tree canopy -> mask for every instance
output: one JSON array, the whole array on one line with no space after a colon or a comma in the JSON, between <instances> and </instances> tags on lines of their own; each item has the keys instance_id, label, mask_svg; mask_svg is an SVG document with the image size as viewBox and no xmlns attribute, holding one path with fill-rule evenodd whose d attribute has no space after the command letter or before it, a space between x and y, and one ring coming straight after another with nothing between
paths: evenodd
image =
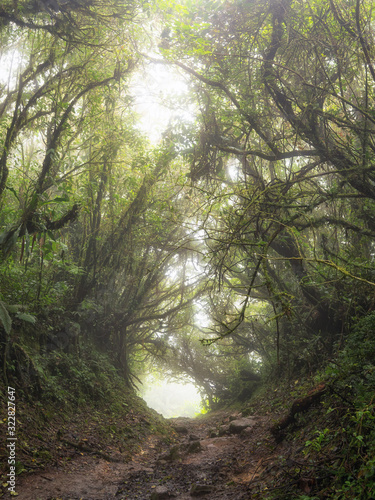
<instances>
[{"instance_id":1,"label":"tree canopy","mask_svg":"<svg viewBox=\"0 0 375 500\"><path fill-rule=\"evenodd\" d=\"M241 380L257 382L260 366L285 376L311 370L341 347L353 323L374 308L375 178L373 160L375 145L373 34L374 15L372 2L365 0L296 1L288 0L152 2L52 0L4 2L0 9L0 63L4 69L0 76L0 248L1 252L0 311L4 379L12 378L11 361L33 359L33 350L64 349L80 357L79 344L91 342L106 352L131 386L151 366L162 368L172 376L188 376L196 382L211 405L242 390ZM132 84L142 65L146 72L148 65L167 65L188 80L189 92L180 106L190 107L195 120L172 121L156 146L139 129ZM70 340L62 346L62 331Z\"/></svg>"},{"instance_id":2,"label":"tree canopy","mask_svg":"<svg viewBox=\"0 0 375 500\"><path fill-rule=\"evenodd\" d=\"M208 215L201 221L207 236L208 252L217 291L228 289L234 293L233 310L218 315L216 325L219 336L239 335L239 328L247 330L246 339L260 353L265 337L264 326L274 334L278 363L292 356L304 364L312 354L317 361L323 352L328 356L350 325L350 319L371 309L373 289L373 226L374 174L372 160L374 149L373 111L374 71L370 53L373 41L371 26L373 12L371 3L363 2L237 2L194 4L167 18L169 30L168 41L163 44L163 56L190 75L200 110L193 151L189 155L192 179L207 190ZM263 319L257 326L254 316ZM263 303L261 315L256 312Z\"/></svg>"}]
</instances>

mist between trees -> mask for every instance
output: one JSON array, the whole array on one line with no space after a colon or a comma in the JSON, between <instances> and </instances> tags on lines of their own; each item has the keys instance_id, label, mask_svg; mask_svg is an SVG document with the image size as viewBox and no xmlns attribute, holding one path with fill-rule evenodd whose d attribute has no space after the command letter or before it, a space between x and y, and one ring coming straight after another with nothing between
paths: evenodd
<instances>
[{"instance_id":1,"label":"mist between trees","mask_svg":"<svg viewBox=\"0 0 375 500\"><path fill-rule=\"evenodd\" d=\"M45 390L42 373L56 369L56 358L71 376L84 367L93 349L106 356L130 386L137 386L144 373L168 371L173 378L193 380L208 407L250 396L266 373L286 377L310 373L341 349L353 324L374 308L375 90L373 8L372 1L218 1L154 2L59 0L50 1L8 0L0 6L0 61L2 65L0 105L0 170L1 326L2 376L4 383L16 383L37 396ZM188 82L186 93L164 97L163 105L182 112L174 115L156 146L139 130L132 79L139 73L158 66L169 66ZM101 393L87 377L82 379L89 391Z\"/></svg>"}]
</instances>

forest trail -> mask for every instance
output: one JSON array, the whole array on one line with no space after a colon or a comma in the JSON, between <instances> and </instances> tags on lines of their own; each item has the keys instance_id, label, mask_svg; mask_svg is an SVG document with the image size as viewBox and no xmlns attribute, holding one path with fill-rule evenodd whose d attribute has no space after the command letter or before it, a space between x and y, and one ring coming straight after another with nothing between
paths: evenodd
<instances>
[{"instance_id":1,"label":"forest trail","mask_svg":"<svg viewBox=\"0 0 375 500\"><path fill-rule=\"evenodd\" d=\"M166 446L159 437L150 436L141 449L127 462L113 462L86 452L75 450L75 454L67 464L30 475L17 477L18 500L105 500L109 499L136 500L162 500L172 498L176 500L185 500L197 497L214 500L225 499L247 499L262 487L256 483L260 475L266 468L270 469L276 457L275 443L270 433L271 418L259 416L243 418L241 414L219 411L207 416L191 419L186 418L170 419L172 429L173 443ZM13 498L6 495L2 498Z\"/></svg>"}]
</instances>

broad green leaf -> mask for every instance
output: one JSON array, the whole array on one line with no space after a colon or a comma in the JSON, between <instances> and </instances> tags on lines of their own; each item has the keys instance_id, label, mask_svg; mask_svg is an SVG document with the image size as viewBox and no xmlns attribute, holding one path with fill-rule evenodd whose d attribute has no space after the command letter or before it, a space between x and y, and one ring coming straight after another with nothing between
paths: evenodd
<instances>
[{"instance_id":1,"label":"broad green leaf","mask_svg":"<svg viewBox=\"0 0 375 500\"><path fill-rule=\"evenodd\" d=\"M36 317L30 314L21 312L18 312L16 316L17 318L21 320L29 323L34 324L36 323Z\"/></svg>"},{"instance_id":2,"label":"broad green leaf","mask_svg":"<svg viewBox=\"0 0 375 500\"><path fill-rule=\"evenodd\" d=\"M9 334L11 330L12 325L12 321L7 310L4 302L0 300L0 320L3 326L6 333Z\"/></svg>"}]
</instances>

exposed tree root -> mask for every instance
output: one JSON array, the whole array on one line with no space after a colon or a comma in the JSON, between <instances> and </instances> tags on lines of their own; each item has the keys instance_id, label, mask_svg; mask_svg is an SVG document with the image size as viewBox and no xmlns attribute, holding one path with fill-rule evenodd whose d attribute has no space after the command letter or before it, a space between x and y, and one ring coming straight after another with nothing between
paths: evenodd
<instances>
[{"instance_id":1,"label":"exposed tree root","mask_svg":"<svg viewBox=\"0 0 375 500\"><path fill-rule=\"evenodd\" d=\"M277 440L282 440L283 436L282 431L288 427L291 424L295 422L295 415L298 413L304 412L308 410L312 404L317 403L326 391L327 387L325 383L323 383L311 390L305 397L299 398L294 401L290 410L288 414L271 427L271 432L276 439Z\"/></svg>"}]
</instances>

